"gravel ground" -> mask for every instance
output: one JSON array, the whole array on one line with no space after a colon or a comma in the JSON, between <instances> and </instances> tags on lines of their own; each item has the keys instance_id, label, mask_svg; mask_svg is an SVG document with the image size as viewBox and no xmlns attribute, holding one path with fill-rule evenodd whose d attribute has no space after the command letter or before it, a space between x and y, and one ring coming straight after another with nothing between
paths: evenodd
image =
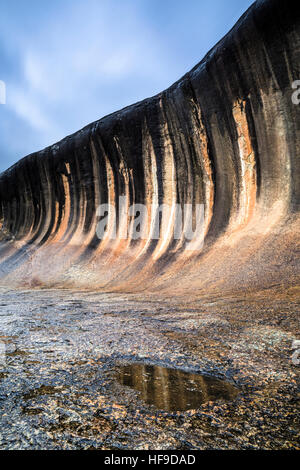
<instances>
[{"instance_id":1,"label":"gravel ground","mask_svg":"<svg viewBox=\"0 0 300 470\"><path fill-rule=\"evenodd\" d=\"M201 299L188 301L127 294L111 294L62 290L9 290L0 288L0 412L0 449L159 449L299 449L299 367L292 363L292 342L299 337L299 305L296 301L261 295ZM181 412L159 410L141 400L140 393L122 385L116 379L118 368L131 363L152 364L222 378L238 387L240 394L231 402L207 402L198 409Z\"/></svg>"}]
</instances>

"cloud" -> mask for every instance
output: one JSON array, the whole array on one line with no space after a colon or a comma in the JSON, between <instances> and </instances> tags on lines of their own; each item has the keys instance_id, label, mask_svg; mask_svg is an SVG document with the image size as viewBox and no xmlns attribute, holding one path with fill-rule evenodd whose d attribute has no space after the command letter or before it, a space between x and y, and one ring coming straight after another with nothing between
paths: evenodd
<instances>
[{"instance_id":1,"label":"cloud","mask_svg":"<svg viewBox=\"0 0 300 470\"><path fill-rule=\"evenodd\" d=\"M29 95L23 90L16 88L11 87L9 91L8 106L20 117L26 121L33 128L38 131L47 132L51 132L54 128L50 121L47 117L45 113L43 113L39 105L34 102L34 98L29 93Z\"/></svg>"},{"instance_id":2,"label":"cloud","mask_svg":"<svg viewBox=\"0 0 300 470\"><path fill-rule=\"evenodd\" d=\"M211 1L191 0L188 8L179 0L160 2L155 0L54 0L50 2L11 0L0 5L0 63L4 64L4 76L0 76L7 84L7 105L1 108L1 118L7 119L18 144L18 149L23 149L24 154L15 154L15 161L27 152L37 150L42 146L49 145L89 123L122 107L157 93L168 86L187 71L221 37L206 24ZM7 126L0 126L1 165L3 170L9 164L16 147L4 133ZM251 0L230 0L229 4L251 3ZM7 146L7 161L3 153L4 141ZM210 43L205 42L208 35ZM28 136L25 142L23 136Z\"/></svg>"},{"instance_id":3,"label":"cloud","mask_svg":"<svg viewBox=\"0 0 300 470\"><path fill-rule=\"evenodd\" d=\"M89 123L122 107L161 90L161 78L168 75L163 49L156 35L140 15L135 6L135 2L127 3L114 0L115 8L107 1L82 0L58 2L59 8L55 13L47 16L40 10L32 11L37 2L29 0L27 9L14 16L8 5L6 12L7 18L0 19L0 36L4 37L5 53L11 63L17 62L18 66L14 68L14 73L7 77L7 101L6 112L10 130L13 124L12 112L15 116L15 138L19 141L18 150L26 129L27 139L23 146L24 153L36 151L42 146L49 145ZM3 143L12 148L7 151L8 158L16 147L11 144L2 127L0 134L2 153L2 170L6 167L3 154ZM27 21L34 22L34 27L27 29ZM16 160L24 155L20 154L15 156Z\"/></svg>"}]
</instances>

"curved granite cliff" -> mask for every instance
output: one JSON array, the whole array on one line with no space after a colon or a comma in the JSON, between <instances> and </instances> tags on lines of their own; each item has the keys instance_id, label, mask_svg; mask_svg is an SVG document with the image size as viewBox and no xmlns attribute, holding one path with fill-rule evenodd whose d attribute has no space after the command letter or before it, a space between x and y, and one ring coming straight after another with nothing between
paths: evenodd
<instances>
[{"instance_id":1,"label":"curved granite cliff","mask_svg":"<svg viewBox=\"0 0 300 470\"><path fill-rule=\"evenodd\" d=\"M190 292L196 295L208 292L234 292L241 289L252 290L276 287L277 292L298 292L299 277L300 123L300 106L292 103L293 82L300 79L300 26L299 5L293 2L277 0L255 2L225 38L218 43L194 69L164 92L99 120L53 146L24 158L0 176L0 201L1 239L0 282L7 285L50 286L70 286L130 291L157 291L180 295ZM196 204L204 204L204 246L198 250L190 250L184 237L174 238L175 214L166 209L161 212L161 238L153 239L153 222L157 203L171 208L173 203L194 205L191 218L195 219ZM97 207L106 202L118 208L120 195L127 208L134 203L147 205L149 220L145 237L139 240L132 236L134 220L124 211L118 218L118 230L115 238L111 237L113 217L109 215L106 235L102 240L96 235L98 220ZM125 226L128 230L129 237L121 236Z\"/></svg>"}]
</instances>

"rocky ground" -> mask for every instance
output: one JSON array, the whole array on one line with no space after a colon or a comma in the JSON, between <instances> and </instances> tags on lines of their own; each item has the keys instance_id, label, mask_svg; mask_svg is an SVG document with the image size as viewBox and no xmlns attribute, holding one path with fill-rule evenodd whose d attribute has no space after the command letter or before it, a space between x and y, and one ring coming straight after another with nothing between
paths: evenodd
<instances>
[{"instance_id":1,"label":"rocky ground","mask_svg":"<svg viewBox=\"0 0 300 470\"><path fill-rule=\"evenodd\" d=\"M191 301L149 298L127 294L109 294L60 290L9 290L2 288L0 294L0 439L1 449L204 449L299 449L299 369L292 361L292 341L299 338L299 306L295 299L288 300L267 294L221 298L205 298ZM207 402L198 409L181 412L161 411L141 400L139 393L118 383L116 376L119 366L132 363L143 363L176 368L226 379L241 391L232 402Z\"/></svg>"}]
</instances>

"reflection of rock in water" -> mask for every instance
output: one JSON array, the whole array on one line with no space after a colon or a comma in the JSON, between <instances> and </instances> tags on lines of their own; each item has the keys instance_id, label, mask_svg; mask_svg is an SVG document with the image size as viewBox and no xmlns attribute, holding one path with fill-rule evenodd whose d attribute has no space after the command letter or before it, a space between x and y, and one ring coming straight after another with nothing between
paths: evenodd
<instances>
[{"instance_id":1,"label":"reflection of rock in water","mask_svg":"<svg viewBox=\"0 0 300 470\"><path fill-rule=\"evenodd\" d=\"M132 364L120 368L117 377L119 382L123 385L128 386L142 393L141 397L146 403L153 404L156 408L171 411L180 411L197 408L202 404L209 401L224 400L228 401L233 399L237 396L238 392L237 388L227 382L211 377L185 372L180 370L161 367L154 365Z\"/></svg>"}]
</instances>

